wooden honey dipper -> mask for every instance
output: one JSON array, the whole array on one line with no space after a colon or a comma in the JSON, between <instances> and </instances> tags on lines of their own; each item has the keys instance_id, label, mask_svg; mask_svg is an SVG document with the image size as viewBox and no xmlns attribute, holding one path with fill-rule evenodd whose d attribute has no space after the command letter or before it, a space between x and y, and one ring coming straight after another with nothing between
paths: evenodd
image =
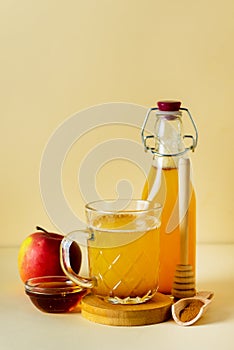
<instances>
[{"instance_id":1,"label":"wooden honey dipper","mask_svg":"<svg viewBox=\"0 0 234 350\"><path fill-rule=\"evenodd\" d=\"M181 158L179 161L179 211L180 233L180 264L177 265L174 277L174 282L172 288L172 295L176 298L185 298L194 296L196 294L195 285L195 277L192 265L188 264L188 244L189 240L188 233L188 212L190 197L190 160L187 158Z\"/></svg>"}]
</instances>

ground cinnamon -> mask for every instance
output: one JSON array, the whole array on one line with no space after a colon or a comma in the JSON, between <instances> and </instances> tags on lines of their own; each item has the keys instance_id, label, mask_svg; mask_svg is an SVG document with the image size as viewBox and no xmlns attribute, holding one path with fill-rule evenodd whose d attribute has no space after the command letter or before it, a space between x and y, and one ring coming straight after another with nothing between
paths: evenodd
<instances>
[{"instance_id":1,"label":"ground cinnamon","mask_svg":"<svg viewBox=\"0 0 234 350\"><path fill-rule=\"evenodd\" d=\"M191 301L185 308L181 310L179 316L181 321L184 322L188 322L195 318L198 314L202 306L204 305L203 302L197 299L198 300L194 299L196 300Z\"/></svg>"}]
</instances>

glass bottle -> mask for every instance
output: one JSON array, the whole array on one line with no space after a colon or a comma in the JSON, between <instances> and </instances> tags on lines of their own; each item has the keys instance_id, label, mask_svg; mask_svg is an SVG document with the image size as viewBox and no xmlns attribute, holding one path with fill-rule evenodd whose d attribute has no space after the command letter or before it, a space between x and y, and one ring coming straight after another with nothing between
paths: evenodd
<instances>
[{"instance_id":1,"label":"glass bottle","mask_svg":"<svg viewBox=\"0 0 234 350\"><path fill-rule=\"evenodd\" d=\"M161 223L160 246L160 262L159 285L159 292L167 294L171 293L176 266L180 261L181 252L180 251L180 225L178 197L179 172L178 169L179 162L181 158L187 158L190 150L194 151L197 144L198 133L194 122L188 109L184 108L180 108L181 103L177 101L161 101L157 103L158 107L150 108L147 113L142 129L142 140L146 151L150 151L153 155L152 165L142 192L142 198L161 203L163 207ZM196 243L196 202L194 189L192 183L190 185L190 197L188 211L188 263L192 265L195 275ZM189 117L195 132L195 136L183 134L182 112L186 112ZM151 111L155 111L154 135L146 135L146 127ZM190 141L190 146L186 147L184 142L186 139ZM149 147L149 141L153 141L153 145Z\"/></svg>"}]
</instances>

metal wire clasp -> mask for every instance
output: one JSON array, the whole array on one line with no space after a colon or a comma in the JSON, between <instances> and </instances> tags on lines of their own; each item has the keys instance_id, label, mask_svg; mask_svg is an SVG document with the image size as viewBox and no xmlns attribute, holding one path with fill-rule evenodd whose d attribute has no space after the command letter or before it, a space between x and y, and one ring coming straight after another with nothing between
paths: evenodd
<instances>
[{"instance_id":1,"label":"metal wire clasp","mask_svg":"<svg viewBox=\"0 0 234 350\"><path fill-rule=\"evenodd\" d=\"M150 115L152 111L159 110L159 108L155 107L148 109L146 116L141 129L141 136L145 151L150 151L152 154L163 157L164 156L171 156L171 157L175 156L179 156L184 154L190 150L194 152L198 142L198 133L196 125L191 115L191 114L187 108L182 108L178 109L181 111L185 111L187 114L191 122L195 132L195 138L193 135L189 135L187 134L183 135L183 139L188 138L192 140L192 142L190 146L186 147L185 148L182 152L180 152L173 154L165 154L157 152L155 148L147 145L147 141L150 139L155 139L155 135L151 134L152 135L145 135L145 129Z\"/></svg>"}]
</instances>

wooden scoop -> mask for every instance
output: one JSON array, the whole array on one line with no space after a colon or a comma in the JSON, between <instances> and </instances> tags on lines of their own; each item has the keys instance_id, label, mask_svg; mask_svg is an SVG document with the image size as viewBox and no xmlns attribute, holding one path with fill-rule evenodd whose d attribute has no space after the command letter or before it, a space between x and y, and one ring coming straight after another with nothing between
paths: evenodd
<instances>
[{"instance_id":1,"label":"wooden scoop","mask_svg":"<svg viewBox=\"0 0 234 350\"><path fill-rule=\"evenodd\" d=\"M195 277L194 272L192 266L188 264L188 243L189 239L188 234L188 212L190 197L190 160L187 158L181 158L179 161L179 211L180 233L180 264L177 264L174 278L174 282L172 288L172 295L176 298L183 298L190 297L194 296L196 292L195 287Z\"/></svg>"},{"instance_id":2,"label":"wooden scoop","mask_svg":"<svg viewBox=\"0 0 234 350\"><path fill-rule=\"evenodd\" d=\"M193 324L198 321L206 310L211 301L213 297L213 292L199 292L193 297L181 299L174 304L172 306L172 316L175 322L180 325L183 326L188 326ZM183 314L185 314L184 318Z\"/></svg>"}]
</instances>

